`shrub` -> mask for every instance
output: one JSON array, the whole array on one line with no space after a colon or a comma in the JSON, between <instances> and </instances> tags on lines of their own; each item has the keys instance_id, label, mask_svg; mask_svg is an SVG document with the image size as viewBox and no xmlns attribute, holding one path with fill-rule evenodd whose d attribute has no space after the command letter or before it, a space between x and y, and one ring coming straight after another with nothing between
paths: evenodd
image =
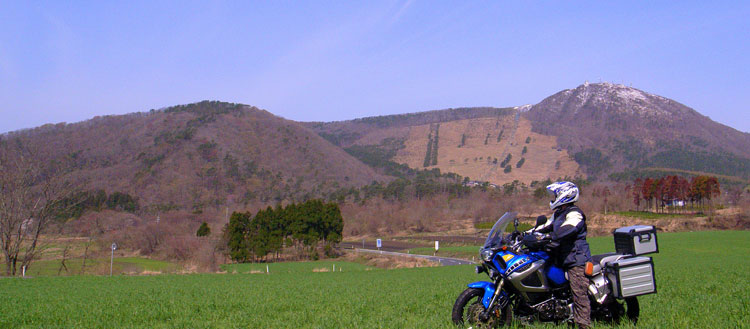
<instances>
[{"instance_id":1,"label":"shrub","mask_svg":"<svg viewBox=\"0 0 750 329\"><path fill-rule=\"evenodd\" d=\"M210 235L211 231L210 228L206 222L203 222L197 231L196 236L201 237L207 236Z\"/></svg>"}]
</instances>

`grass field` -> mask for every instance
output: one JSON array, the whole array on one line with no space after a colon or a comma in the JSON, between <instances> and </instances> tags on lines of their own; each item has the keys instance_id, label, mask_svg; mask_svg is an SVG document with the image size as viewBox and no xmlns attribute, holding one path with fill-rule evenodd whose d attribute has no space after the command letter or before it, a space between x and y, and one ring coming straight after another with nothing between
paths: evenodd
<instances>
[{"instance_id":1,"label":"grass field","mask_svg":"<svg viewBox=\"0 0 750 329\"><path fill-rule=\"evenodd\" d=\"M137 327L160 328L276 328L280 327L347 328L451 328L450 311L455 298L471 281L485 280L486 276L474 274L472 266L439 267L390 270L348 270L349 264L342 262L343 272L311 272L315 268L329 262L287 264L268 275L242 274L254 270L253 265L233 265L226 270L236 270L239 274L212 274L102 277L90 276L19 278L0 278L0 328L89 328L118 328ZM750 326L750 231L713 232L665 233L659 235L660 254L654 255L659 294L641 297L641 319L640 328L737 328ZM595 253L613 250L612 238L592 238L590 242ZM610 327L598 323L596 327Z\"/></svg>"}]
</instances>

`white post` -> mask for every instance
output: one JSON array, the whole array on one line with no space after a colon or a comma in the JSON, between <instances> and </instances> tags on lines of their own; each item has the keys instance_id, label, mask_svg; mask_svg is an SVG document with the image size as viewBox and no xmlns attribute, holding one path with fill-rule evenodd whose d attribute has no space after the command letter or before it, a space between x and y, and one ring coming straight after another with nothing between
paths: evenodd
<instances>
[{"instance_id":1,"label":"white post","mask_svg":"<svg viewBox=\"0 0 750 329\"><path fill-rule=\"evenodd\" d=\"M271 273L270 272L269 270L269 266L267 264L267 274Z\"/></svg>"},{"instance_id":2,"label":"white post","mask_svg":"<svg viewBox=\"0 0 750 329\"><path fill-rule=\"evenodd\" d=\"M333 272L335 272L335 264L333 264L332 267L333 268Z\"/></svg>"},{"instance_id":3,"label":"white post","mask_svg":"<svg viewBox=\"0 0 750 329\"><path fill-rule=\"evenodd\" d=\"M110 277L112 276L113 268L113 263L114 251L115 251L117 247L116 243L112 243L111 248L111 255L110 272Z\"/></svg>"},{"instance_id":4,"label":"white post","mask_svg":"<svg viewBox=\"0 0 750 329\"><path fill-rule=\"evenodd\" d=\"M26 266L23 266L22 269L22 277L25 277Z\"/></svg>"},{"instance_id":5,"label":"white post","mask_svg":"<svg viewBox=\"0 0 750 329\"><path fill-rule=\"evenodd\" d=\"M113 270L113 262L114 248L112 248L111 252L111 256L110 273L110 277L112 276Z\"/></svg>"}]
</instances>

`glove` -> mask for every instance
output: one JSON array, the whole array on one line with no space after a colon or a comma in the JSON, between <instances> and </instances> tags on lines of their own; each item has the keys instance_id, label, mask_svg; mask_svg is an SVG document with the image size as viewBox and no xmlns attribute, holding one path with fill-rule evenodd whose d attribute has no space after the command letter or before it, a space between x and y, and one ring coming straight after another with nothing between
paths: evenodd
<instances>
[{"instance_id":1,"label":"glove","mask_svg":"<svg viewBox=\"0 0 750 329\"><path fill-rule=\"evenodd\" d=\"M559 248L559 243L555 241L550 241L549 243L545 245L544 250L549 253L556 249L558 246ZM550 234L545 234L545 238L550 239L552 239L551 238Z\"/></svg>"}]
</instances>

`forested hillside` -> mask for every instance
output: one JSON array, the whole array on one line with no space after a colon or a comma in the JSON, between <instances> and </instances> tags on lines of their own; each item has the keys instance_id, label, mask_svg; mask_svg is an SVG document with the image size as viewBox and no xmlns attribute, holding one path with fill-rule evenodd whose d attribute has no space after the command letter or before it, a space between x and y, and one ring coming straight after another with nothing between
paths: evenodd
<instances>
[{"instance_id":1,"label":"forested hillside","mask_svg":"<svg viewBox=\"0 0 750 329\"><path fill-rule=\"evenodd\" d=\"M376 180L388 181L387 177L377 174L374 170L295 122L277 117L265 111L246 105L206 101L198 103L126 115L98 117L81 123L48 125L33 129L15 132L2 136L5 143L15 143L35 152L43 161L64 161L70 165L66 173L82 191L122 192L137 198L139 204L147 210L189 209L199 213L204 207L216 207L227 204L272 203L283 201L300 201L315 197L325 196L343 187L361 186Z\"/></svg>"}]
</instances>

